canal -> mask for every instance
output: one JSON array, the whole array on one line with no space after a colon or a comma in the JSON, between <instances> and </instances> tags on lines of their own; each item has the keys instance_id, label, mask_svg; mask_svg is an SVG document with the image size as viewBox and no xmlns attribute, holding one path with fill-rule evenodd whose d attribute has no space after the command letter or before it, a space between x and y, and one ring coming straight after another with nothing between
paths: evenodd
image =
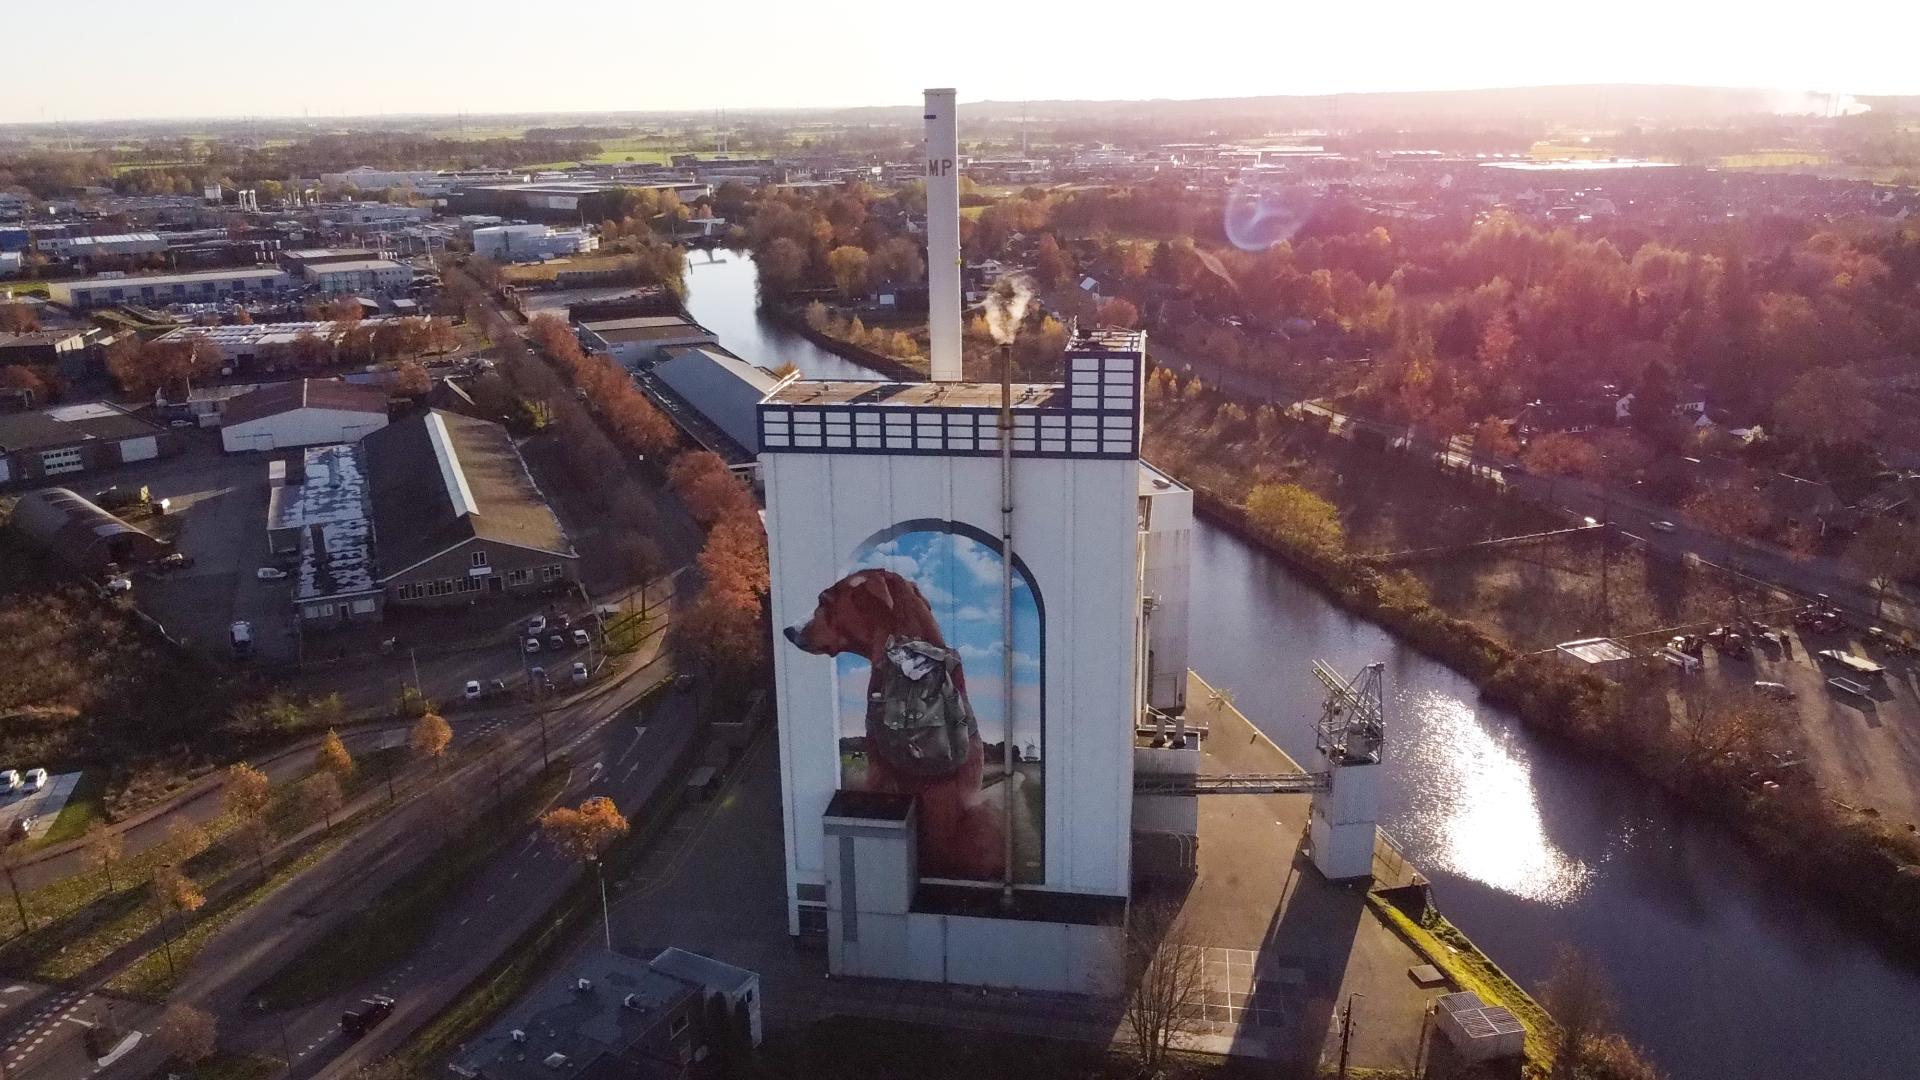
<instances>
[{"instance_id":1,"label":"canal","mask_svg":"<svg viewBox=\"0 0 1920 1080\"><path fill-rule=\"evenodd\" d=\"M1472 683L1335 606L1275 561L1204 522L1196 528L1192 571L1194 666L1296 759L1309 763L1320 696L1308 662L1323 658L1347 674L1384 660L1390 690L1386 829L1432 879L1439 908L1524 985L1538 988L1562 943L1574 946L1604 966L1619 1003L1618 1026L1676 1080L1845 1078L1871 1080L1920 1077L1920 974L1891 961L1796 891L1772 880L1726 831L1609 765L1534 736L1513 715L1483 702ZM789 361L814 377L873 378L873 373L757 318L751 260L725 251L690 255L688 308L734 352L770 367Z\"/></svg>"}]
</instances>

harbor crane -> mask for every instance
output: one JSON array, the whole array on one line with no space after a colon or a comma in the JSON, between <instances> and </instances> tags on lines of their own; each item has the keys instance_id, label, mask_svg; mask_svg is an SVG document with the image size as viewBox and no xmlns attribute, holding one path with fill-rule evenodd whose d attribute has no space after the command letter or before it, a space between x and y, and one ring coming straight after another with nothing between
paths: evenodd
<instances>
[{"instance_id":1,"label":"harbor crane","mask_svg":"<svg viewBox=\"0 0 1920 1080\"><path fill-rule=\"evenodd\" d=\"M1311 671L1326 690L1314 734L1319 768L1311 772L1247 774L1136 774L1135 795L1311 794L1309 831L1314 865L1328 878L1338 880L1366 877L1371 874L1379 809L1380 770L1385 742L1384 664L1375 661L1348 678L1324 661L1315 660Z\"/></svg>"}]
</instances>

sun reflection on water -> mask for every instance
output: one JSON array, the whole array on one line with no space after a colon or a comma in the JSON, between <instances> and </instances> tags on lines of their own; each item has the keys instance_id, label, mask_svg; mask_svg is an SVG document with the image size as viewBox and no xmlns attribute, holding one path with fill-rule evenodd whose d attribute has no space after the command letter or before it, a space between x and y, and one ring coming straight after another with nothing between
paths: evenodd
<instances>
[{"instance_id":1,"label":"sun reflection on water","mask_svg":"<svg viewBox=\"0 0 1920 1080\"><path fill-rule=\"evenodd\" d=\"M1410 795L1407 822L1402 826L1417 861L1529 900L1560 906L1579 897L1594 877L1594 868L1558 849L1546 834L1529 766L1477 722L1472 707L1455 697L1431 691L1413 695L1401 704L1402 717L1425 728L1423 739L1402 741L1402 774Z\"/></svg>"}]
</instances>

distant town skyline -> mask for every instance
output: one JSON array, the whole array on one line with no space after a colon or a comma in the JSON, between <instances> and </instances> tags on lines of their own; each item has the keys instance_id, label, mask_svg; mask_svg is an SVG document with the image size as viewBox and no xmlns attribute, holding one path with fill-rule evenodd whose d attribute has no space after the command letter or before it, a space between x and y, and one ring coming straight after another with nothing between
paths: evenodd
<instances>
[{"instance_id":1,"label":"distant town skyline","mask_svg":"<svg viewBox=\"0 0 1920 1080\"><path fill-rule=\"evenodd\" d=\"M50 22L39 28L44 45L9 56L10 92L0 99L0 124L135 119L662 111L914 104L922 86L957 86L963 101L1190 99L1617 83L1773 88L1824 95L1920 95L1920 69L1903 53L1920 32L1920 7L1891 3L1836 19L1814 19L1806 5L1760 0L1731 17L1715 4L1626 0L1605 8L1544 8L1511 0L1460 0L1447 6L1387 0L1365 7L1301 8L1199 0L1176 7L1120 0L1097 10L1059 3L1008 8L1006 26L995 28L992 11L931 5L853 12L748 0L708 13L681 16L620 0L576 0L561 13L485 0L427 0L403 7L344 0L321 13L277 4L222 12L214 19L163 17L133 0L96 0L86 14L93 33L72 48L52 47Z\"/></svg>"}]
</instances>

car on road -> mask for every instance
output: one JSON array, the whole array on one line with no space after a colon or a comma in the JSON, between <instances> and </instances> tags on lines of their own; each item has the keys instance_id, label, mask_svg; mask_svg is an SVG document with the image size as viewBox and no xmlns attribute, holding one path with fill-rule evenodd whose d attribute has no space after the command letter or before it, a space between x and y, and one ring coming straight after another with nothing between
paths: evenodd
<instances>
[{"instance_id":1,"label":"car on road","mask_svg":"<svg viewBox=\"0 0 1920 1080\"><path fill-rule=\"evenodd\" d=\"M576 628L571 631L571 636L573 644L578 647L585 647L589 645L591 640L588 631L583 628Z\"/></svg>"},{"instance_id":2,"label":"car on road","mask_svg":"<svg viewBox=\"0 0 1920 1080\"><path fill-rule=\"evenodd\" d=\"M536 690L550 686L544 667L536 665L530 668L528 672L528 678L529 686Z\"/></svg>"},{"instance_id":3,"label":"car on road","mask_svg":"<svg viewBox=\"0 0 1920 1080\"><path fill-rule=\"evenodd\" d=\"M1676 531L1677 527L1673 522L1666 520L1657 520L1649 523L1649 528L1662 533L1672 533Z\"/></svg>"},{"instance_id":4,"label":"car on road","mask_svg":"<svg viewBox=\"0 0 1920 1080\"><path fill-rule=\"evenodd\" d=\"M26 792L38 792L45 788L48 781L48 774L45 768L34 768L27 771L24 776L23 787Z\"/></svg>"},{"instance_id":5,"label":"car on road","mask_svg":"<svg viewBox=\"0 0 1920 1080\"><path fill-rule=\"evenodd\" d=\"M180 418L169 421L168 428L177 429L188 428L196 426L194 421L182 418Z\"/></svg>"},{"instance_id":6,"label":"car on road","mask_svg":"<svg viewBox=\"0 0 1920 1080\"><path fill-rule=\"evenodd\" d=\"M589 672L585 662L577 661L572 664L571 671L571 680L576 685L583 685L589 680Z\"/></svg>"},{"instance_id":7,"label":"car on road","mask_svg":"<svg viewBox=\"0 0 1920 1080\"><path fill-rule=\"evenodd\" d=\"M526 633L531 636L536 636L544 632L547 626L547 621L544 615L540 615L532 618L528 623Z\"/></svg>"},{"instance_id":8,"label":"car on road","mask_svg":"<svg viewBox=\"0 0 1920 1080\"><path fill-rule=\"evenodd\" d=\"M0 794L10 794L19 790L22 784L20 773L16 770L9 769L0 772Z\"/></svg>"},{"instance_id":9,"label":"car on road","mask_svg":"<svg viewBox=\"0 0 1920 1080\"><path fill-rule=\"evenodd\" d=\"M524 651L527 653L538 653L541 649L541 640L536 636L527 636L524 641Z\"/></svg>"},{"instance_id":10,"label":"car on road","mask_svg":"<svg viewBox=\"0 0 1920 1080\"><path fill-rule=\"evenodd\" d=\"M268 581L285 579L288 575L287 571L275 566L265 566L257 569L256 576L258 580Z\"/></svg>"},{"instance_id":11,"label":"car on road","mask_svg":"<svg viewBox=\"0 0 1920 1080\"><path fill-rule=\"evenodd\" d=\"M396 1003L394 998L384 995L372 995L349 1007L343 1013L340 1021L341 1031L349 1037L360 1036L391 1015Z\"/></svg>"},{"instance_id":12,"label":"car on road","mask_svg":"<svg viewBox=\"0 0 1920 1080\"><path fill-rule=\"evenodd\" d=\"M468 701L479 701L483 695L482 684L477 680L467 680L464 686L463 697Z\"/></svg>"},{"instance_id":13,"label":"car on road","mask_svg":"<svg viewBox=\"0 0 1920 1080\"><path fill-rule=\"evenodd\" d=\"M162 570L170 570L190 568L195 564L192 557L182 552L172 552L162 557L157 564Z\"/></svg>"}]
</instances>

